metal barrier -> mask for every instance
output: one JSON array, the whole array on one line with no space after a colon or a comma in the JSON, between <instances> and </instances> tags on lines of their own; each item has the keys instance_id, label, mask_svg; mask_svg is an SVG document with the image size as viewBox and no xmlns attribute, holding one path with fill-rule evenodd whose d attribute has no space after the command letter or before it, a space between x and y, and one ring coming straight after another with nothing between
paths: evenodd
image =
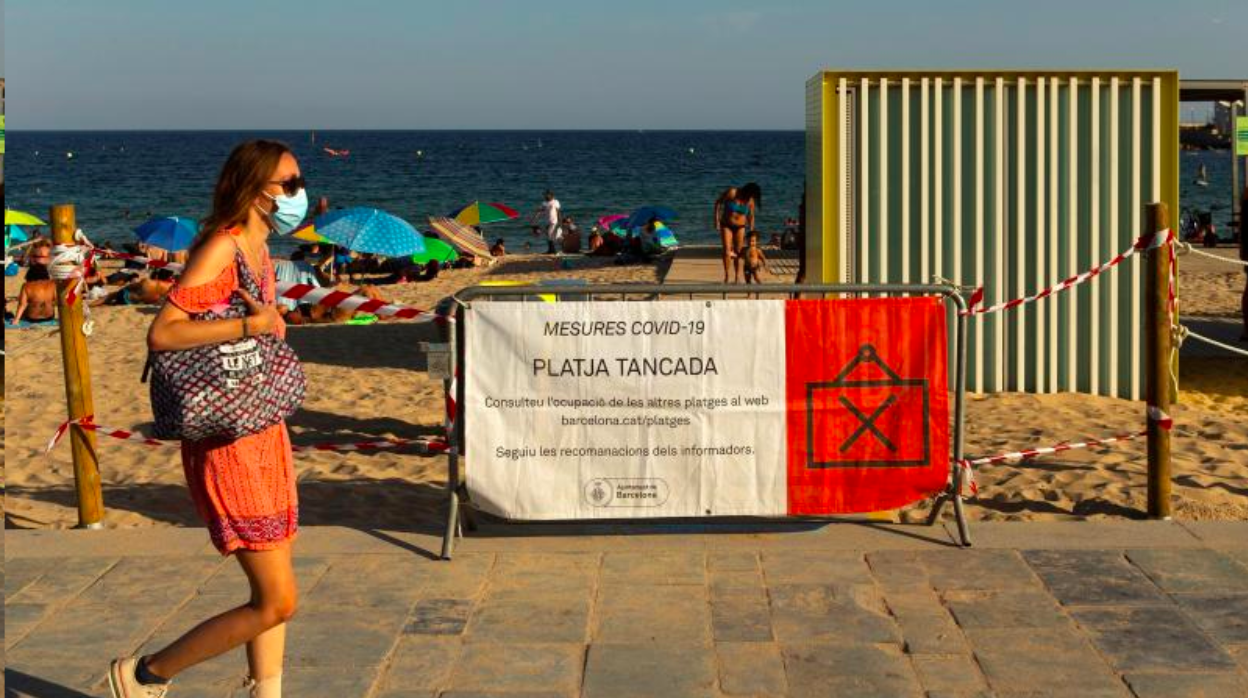
<instances>
[{"instance_id":1,"label":"metal barrier","mask_svg":"<svg viewBox=\"0 0 1248 698\"><path fill-rule=\"evenodd\" d=\"M967 316L963 314L968 305L956 286L932 284L789 284L747 286L712 283L691 284L613 284L578 286L573 290L552 292L559 297L572 296L588 302L613 297L616 302L655 301L665 298L717 296L725 300L733 298L749 299L764 296L785 296L795 298L833 294L923 295L942 297L952 303L954 311L954 417L949 484L936 498L926 524L930 526L936 522L946 501L952 502L961 546L971 545L961 497L963 470L958 464L963 458L966 373ZM464 362L465 328L472 302L481 299L519 299L540 302L539 296L552 296L551 286L476 286L465 289L456 295L456 323L449 337L451 364L443 375L446 394L455 396L453 411L448 407L448 418L453 414L453 422L448 434L448 475L446 489L448 508L441 555L444 560L452 559L455 537L462 537L465 524L471 530L474 526L464 506L468 497L466 483L461 483L460 457L464 446L465 422L465 373L459 369Z\"/></svg>"}]
</instances>

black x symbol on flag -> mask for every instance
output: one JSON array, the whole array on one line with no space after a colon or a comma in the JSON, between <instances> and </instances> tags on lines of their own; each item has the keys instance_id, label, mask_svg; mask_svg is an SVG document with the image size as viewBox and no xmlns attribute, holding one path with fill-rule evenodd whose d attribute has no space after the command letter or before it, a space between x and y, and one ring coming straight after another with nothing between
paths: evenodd
<instances>
[{"instance_id":1,"label":"black x symbol on flag","mask_svg":"<svg viewBox=\"0 0 1248 698\"><path fill-rule=\"evenodd\" d=\"M838 448L841 453L845 452L864 434L869 430L880 442L892 452L896 452L897 448L875 424L876 420L890 407L898 401L896 395L891 395L873 411L870 416L866 415L855 405L842 394L839 398L839 402L862 422Z\"/></svg>"}]
</instances>

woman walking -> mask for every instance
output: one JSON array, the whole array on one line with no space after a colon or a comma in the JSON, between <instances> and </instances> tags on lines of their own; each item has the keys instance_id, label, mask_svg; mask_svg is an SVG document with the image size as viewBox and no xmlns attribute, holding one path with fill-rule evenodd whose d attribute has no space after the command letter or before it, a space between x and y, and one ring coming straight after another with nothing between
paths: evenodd
<instances>
[{"instance_id":1,"label":"woman walking","mask_svg":"<svg viewBox=\"0 0 1248 698\"><path fill-rule=\"evenodd\" d=\"M291 446L283 420L260 431L233 439L218 437L182 442L182 460L192 500L207 524L212 542L223 555L234 555L249 581L251 594L249 602L205 621L156 654L114 660L108 673L113 698L163 698L172 678L184 670L246 642L252 698L280 697L286 623L296 609L296 588L290 553L297 528L297 501ZM187 350L274 333L282 337L285 329L275 307L275 278L266 240L271 233L286 234L293 231L308 210L300 168L287 145L257 139L241 144L232 151L216 183L212 209L191 249L189 266L149 329L148 345L155 352ZM236 295L247 305L247 316L206 320L201 315L227 306ZM260 290L258 298L244 289Z\"/></svg>"},{"instance_id":2,"label":"woman walking","mask_svg":"<svg viewBox=\"0 0 1248 698\"><path fill-rule=\"evenodd\" d=\"M758 184L751 182L739 188L732 187L726 190L717 198L714 208L714 220L720 232L723 249L724 283L728 283L731 270L734 283L740 283L741 279L742 264L739 254L744 245L746 232L754 229L755 211L761 204L761 189Z\"/></svg>"}]
</instances>

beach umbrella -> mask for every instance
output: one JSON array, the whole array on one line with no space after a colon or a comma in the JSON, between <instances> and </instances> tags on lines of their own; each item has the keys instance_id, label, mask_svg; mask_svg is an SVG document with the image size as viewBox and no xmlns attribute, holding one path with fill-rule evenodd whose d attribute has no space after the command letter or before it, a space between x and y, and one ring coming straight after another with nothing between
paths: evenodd
<instances>
[{"instance_id":1,"label":"beach umbrella","mask_svg":"<svg viewBox=\"0 0 1248 698\"><path fill-rule=\"evenodd\" d=\"M618 235L624 235L625 231L622 228L623 224L630 217L626 214L613 214L604 216L598 219L597 224L600 229L607 232L612 232Z\"/></svg>"},{"instance_id":2,"label":"beach umbrella","mask_svg":"<svg viewBox=\"0 0 1248 698\"><path fill-rule=\"evenodd\" d=\"M425 241L426 249L424 252L413 254L411 258L414 263L423 265L433 261L441 263L454 261L458 259L459 255L455 248L446 242L435 237L426 237Z\"/></svg>"},{"instance_id":3,"label":"beach umbrella","mask_svg":"<svg viewBox=\"0 0 1248 698\"><path fill-rule=\"evenodd\" d=\"M29 237L24 230L17 225L6 225L5 242L5 246L7 247L14 242L25 242L29 240Z\"/></svg>"},{"instance_id":4,"label":"beach umbrella","mask_svg":"<svg viewBox=\"0 0 1248 698\"><path fill-rule=\"evenodd\" d=\"M317 233L314 222L309 221L294 231L291 235L293 238L313 243L317 243L332 244L332 241Z\"/></svg>"},{"instance_id":5,"label":"beach umbrella","mask_svg":"<svg viewBox=\"0 0 1248 698\"><path fill-rule=\"evenodd\" d=\"M488 246L483 237L471 228L451 218L439 217L430 217L429 221L431 228L438 237L450 244L460 251L478 257L486 259L492 259Z\"/></svg>"},{"instance_id":6,"label":"beach umbrella","mask_svg":"<svg viewBox=\"0 0 1248 698\"><path fill-rule=\"evenodd\" d=\"M678 246L678 241L672 230L661 222L656 225L654 236L654 242L664 248L670 248Z\"/></svg>"},{"instance_id":7,"label":"beach umbrella","mask_svg":"<svg viewBox=\"0 0 1248 698\"><path fill-rule=\"evenodd\" d=\"M44 226L48 224L34 215L21 211L5 209L5 225L27 225Z\"/></svg>"},{"instance_id":8,"label":"beach umbrella","mask_svg":"<svg viewBox=\"0 0 1248 698\"><path fill-rule=\"evenodd\" d=\"M495 202L483 203L479 201L473 201L448 216L462 223L468 225L482 225L504 220L515 219L520 215L517 211L501 203Z\"/></svg>"},{"instance_id":9,"label":"beach umbrella","mask_svg":"<svg viewBox=\"0 0 1248 698\"><path fill-rule=\"evenodd\" d=\"M671 208L660 206L642 206L634 211L628 218L625 227L629 229L645 226L652 218L656 218L661 221L667 221L676 217L676 212Z\"/></svg>"},{"instance_id":10,"label":"beach umbrella","mask_svg":"<svg viewBox=\"0 0 1248 698\"><path fill-rule=\"evenodd\" d=\"M198 233L198 226L195 220L174 216L154 218L133 229L138 238L146 244L172 252L182 251L188 249Z\"/></svg>"},{"instance_id":11,"label":"beach umbrella","mask_svg":"<svg viewBox=\"0 0 1248 698\"><path fill-rule=\"evenodd\" d=\"M314 222L316 234L335 244L358 252L371 253L391 257L403 257L426 250L425 238L409 223L393 215L375 208L356 207L335 210L317 217Z\"/></svg>"}]
</instances>

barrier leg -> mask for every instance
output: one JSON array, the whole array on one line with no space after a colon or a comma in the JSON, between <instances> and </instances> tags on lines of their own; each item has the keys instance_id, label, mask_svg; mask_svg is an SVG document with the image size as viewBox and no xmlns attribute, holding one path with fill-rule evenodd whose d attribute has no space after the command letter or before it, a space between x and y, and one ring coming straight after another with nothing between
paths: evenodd
<instances>
[{"instance_id":1,"label":"barrier leg","mask_svg":"<svg viewBox=\"0 0 1248 698\"><path fill-rule=\"evenodd\" d=\"M925 523L928 526L932 526L937 522L942 511L945 501L950 498L950 491L947 490L936 497L933 503L932 509Z\"/></svg>"},{"instance_id":2,"label":"barrier leg","mask_svg":"<svg viewBox=\"0 0 1248 698\"><path fill-rule=\"evenodd\" d=\"M452 447L449 452L449 471L447 483L447 516L443 539L441 557L445 560L452 560L455 539L457 534L463 536L459 524L460 517L459 508L458 481L458 448Z\"/></svg>"},{"instance_id":3,"label":"barrier leg","mask_svg":"<svg viewBox=\"0 0 1248 698\"><path fill-rule=\"evenodd\" d=\"M969 534L969 528L965 516L963 504L963 499L961 495L962 481L962 473L960 467L955 466L952 489L949 496L953 503L960 544L964 547L971 547L971 542Z\"/></svg>"},{"instance_id":4,"label":"barrier leg","mask_svg":"<svg viewBox=\"0 0 1248 698\"><path fill-rule=\"evenodd\" d=\"M967 345L967 318L959 311L956 320L955 369L955 402L952 475L949 496L953 502L960 543L964 547L969 547L971 543L961 495L964 474L961 462L964 457L964 439ZM960 294L956 293L951 296L958 311L965 309L965 301Z\"/></svg>"}]
</instances>

